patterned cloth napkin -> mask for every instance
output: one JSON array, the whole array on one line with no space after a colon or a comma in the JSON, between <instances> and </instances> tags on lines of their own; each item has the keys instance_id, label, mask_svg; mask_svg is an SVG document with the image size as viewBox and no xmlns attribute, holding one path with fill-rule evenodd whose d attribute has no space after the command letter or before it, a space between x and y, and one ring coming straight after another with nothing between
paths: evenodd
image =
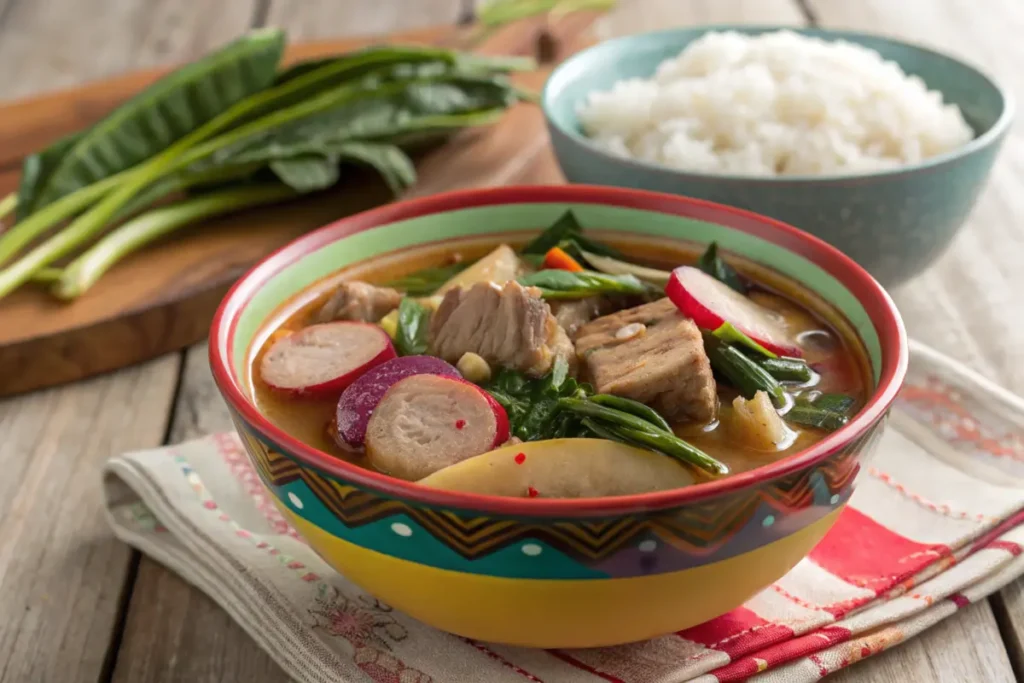
<instances>
[{"instance_id":1,"label":"patterned cloth napkin","mask_svg":"<svg viewBox=\"0 0 1024 683\"><path fill-rule=\"evenodd\" d=\"M266 495L234 435L221 434L188 443L116 457L106 464L104 482L110 523L118 537L174 570L216 600L296 681L371 681L381 683L562 681L572 683L665 683L752 680L775 683L812 681L904 641L1024 573L1024 438L1024 402L932 350L913 344L909 377L875 459L865 469L853 499L829 535L789 574L733 612L685 631L633 645L587 650L541 651L487 644L439 632L387 607L332 571L284 521Z\"/></svg>"}]
</instances>

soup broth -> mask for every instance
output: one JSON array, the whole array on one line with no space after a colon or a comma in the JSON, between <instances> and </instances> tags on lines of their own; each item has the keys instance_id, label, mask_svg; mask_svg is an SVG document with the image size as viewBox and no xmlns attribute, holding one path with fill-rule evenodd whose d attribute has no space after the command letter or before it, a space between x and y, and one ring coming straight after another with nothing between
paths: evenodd
<instances>
[{"instance_id":1,"label":"soup broth","mask_svg":"<svg viewBox=\"0 0 1024 683\"><path fill-rule=\"evenodd\" d=\"M357 264L323 281L291 303L276 316L265 341L252 355L250 381L255 402L261 412L278 427L309 445L354 464L373 469L373 465L361 450L341 447L331 432L338 402L337 394L319 398L289 396L269 387L258 370L264 355L275 341L307 325L339 282L357 280L378 285L426 268L448 266L458 261L473 262L504 242L520 248L525 239L507 238L473 239L395 253L378 262ZM872 385L865 355L855 333L841 315L818 297L777 273L730 255L729 260L753 284L748 298L764 309L801 345L804 360L814 372L810 381L786 386L790 401L813 398L819 394L843 394L851 400L850 415L863 407ZM720 381L716 384L720 410L716 420L703 425L680 420L671 423L672 430L686 441L726 465L732 473L743 472L769 463L810 446L829 432L806 424L793 429L782 448L769 451L752 447L730 429L733 419L733 401L739 394L736 388ZM702 246L643 239L623 240L621 234L593 232L622 252L634 263L666 270L697 261Z\"/></svg>"}]
</instances>

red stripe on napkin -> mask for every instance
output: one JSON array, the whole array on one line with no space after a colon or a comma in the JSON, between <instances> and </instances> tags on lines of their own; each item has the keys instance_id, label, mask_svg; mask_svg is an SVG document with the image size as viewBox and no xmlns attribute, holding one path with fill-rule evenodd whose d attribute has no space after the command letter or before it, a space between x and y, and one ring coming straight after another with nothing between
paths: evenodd
<instances>
[{"instance_id":1,"label":"red stripe on napkin","mask_svg":"<svg viewBox=\"0 0 1024 683\"><path fill-rule=\"evenodd\" d=\"M789 627L766 621L746 607L740 607L726 614L697 626L678 632L679 636L725 653L732 659L769 645L792 637L793 631Z\"/></svg>"},{"instance_id":2,"label":"red stripe on napkin","mask_svg":"<svg viewBox=\"0 0 1024 683\"><path fill-rule=\"evenodd\" d=\"M881 594L914 575L940 557L951 554L950 548L941 544L923 544L904 537L885 527L851 506L846 509L828 535L810 552L810 558L821 567L850 584ZM840 612L848 611L849 607L843 607Z\"/></svg>"}]
</instances>

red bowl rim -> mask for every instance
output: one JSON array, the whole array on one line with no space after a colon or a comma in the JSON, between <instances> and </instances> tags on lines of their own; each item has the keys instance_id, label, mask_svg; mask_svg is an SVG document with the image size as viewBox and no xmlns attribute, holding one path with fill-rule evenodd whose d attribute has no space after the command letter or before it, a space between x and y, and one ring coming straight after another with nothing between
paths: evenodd
<instances>
[{"instance_id":1,"label":"red bowl rim","mask_svg":"<svg viewBox=\"0 0 1024 683\"><path fill-rule=\"evenodd\" d=\"M792 226L755 213L707 201L648 191L583 185L558 186L517 186L456 191L393 203L344 218L302 236L265 257L237 281L220 304L211 326L209 357L214 378L225 400L248 424L306 466L386 496L428 505L516 517L576 517L617 515L667 509L732 492L785 476L822 460L853 443L887 412L903 383L908 363L908 345L904 326L895 305L880 284L859 265L827 243ZM720 224L767 240L813 262L841 282L865 308L880 339L882 366L877 388L864 408L845 426L805 449L750 471L680 489L625 496L579 499L524 499L438 490L363 469L301 442L267 420L247 397L231 371L231 349L240 311L255 292L273 276L303 256L347 236L401 220L466 208L523 203L569 203L608 205L652 211Z\"/></svg>"}]
</instances>

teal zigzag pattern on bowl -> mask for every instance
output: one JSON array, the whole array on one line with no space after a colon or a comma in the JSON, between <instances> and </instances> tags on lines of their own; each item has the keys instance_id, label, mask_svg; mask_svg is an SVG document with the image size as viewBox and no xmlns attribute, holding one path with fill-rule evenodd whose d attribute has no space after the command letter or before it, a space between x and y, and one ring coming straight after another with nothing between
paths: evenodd
<instances>
[{"instance_id":1,"label":"teal zigzag pattern on bowl","mask_svg":"<svg viewBox=\"0 0 1024 683\"><path fill-rule=\"evenodd\" d=\"M391 498L320 473L295 461L236 417L236 427L261 479L280 505L337 537L372 550L422 564L469 573L508 577L580 579L636 576L677 571L738 555L786 536L819 519L849 499L864 451L874 447L880 424L875 425L851 447L816 465L760 486L664 512L616 518L529 520L482 516L475 512L436 508Z\"/></svg>"},{"instance_id":2,"label":"teal zigzag pattern on bowl","mask_svg":"<svg viewBox=\"0 0 1024 683\"><path fill-rule=\"evenodd\" d=\"M265 321L295 293L342 268L401 249L452 239L518 232L533 232L552 223L570 208L587 229L607 230L652 239L688 240L702 245L716 240L721 247L768 267L814 291L838 309L852 325L864 344L877 382L881 359L880 342L867 313L856 297L835 278L802 256L754 235L705 221L647 210L600 204L578 204L551 202L494 205L456 210L398 221L351 235L308 254L278 273L255 293L239 316L231 354L237 376L247 378L248 351L261 343L256 337Z\"/></svg>"}]
</instances>

